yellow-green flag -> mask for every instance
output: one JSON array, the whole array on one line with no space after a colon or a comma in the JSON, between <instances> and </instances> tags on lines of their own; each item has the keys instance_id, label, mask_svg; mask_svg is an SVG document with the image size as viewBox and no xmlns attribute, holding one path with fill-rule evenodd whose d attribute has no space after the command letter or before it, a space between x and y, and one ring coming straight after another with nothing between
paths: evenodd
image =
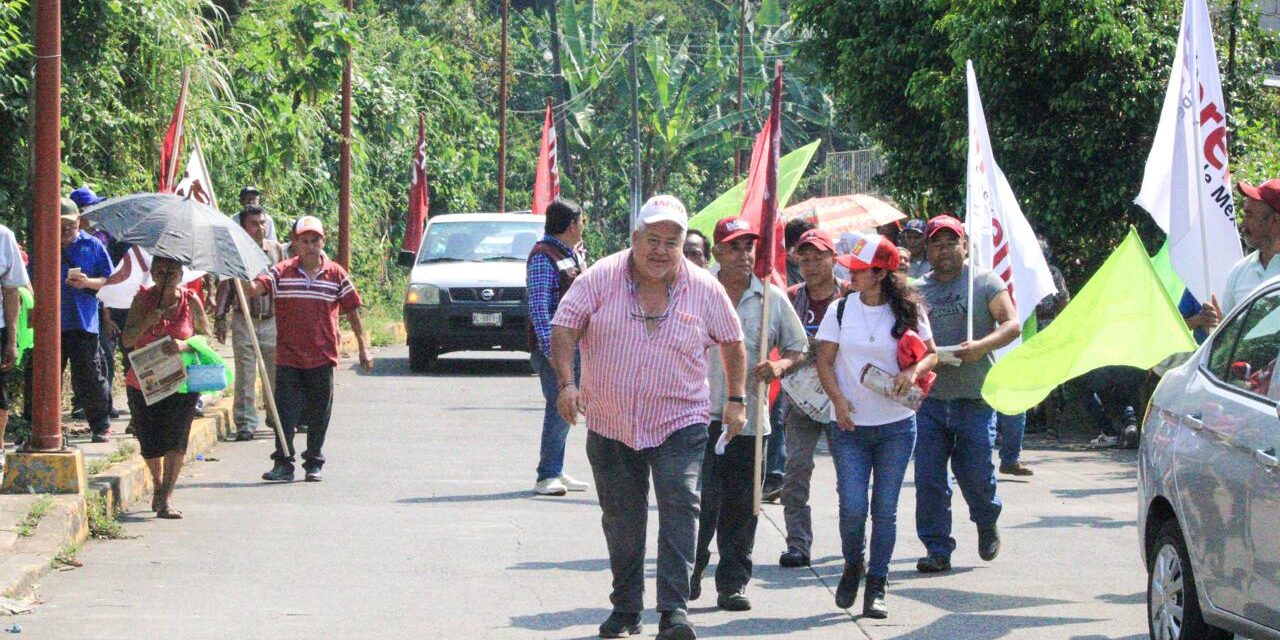
<instances>
[{"instance_id":1,"label":"yellow-green flag","mask_svg":"<svg viewBox=\"0 0 1280 640\"><path fill-rule=\"evenodd\" d=\"M1160 280L1136 231L1131 228L1127 237L1050 325L997 362L988 373L982 391L984 399L994 408L1005 414L1016 414L1035 406L1059 385L1096 368L1111 365L1125 365L1148 369L1175 353L1193 351L1197 346Z\"/></svg>"},{"instance_id":2,"label":"yellow-green flag","mask_svg":"<svg viewBox=\"0 0 1280 640\"><path fill-rule=\"evenodd\" d=\"M816 141L794 150L780 158L777 183L778 193L778 205L780 210L786 206L819 146L822 141ZM712 237L715 224L724 217L739 214L746 196L746 180L744 179L715 200L690 219L689 228L701 231L708 238Z\"/></svg>"}]
</instances>

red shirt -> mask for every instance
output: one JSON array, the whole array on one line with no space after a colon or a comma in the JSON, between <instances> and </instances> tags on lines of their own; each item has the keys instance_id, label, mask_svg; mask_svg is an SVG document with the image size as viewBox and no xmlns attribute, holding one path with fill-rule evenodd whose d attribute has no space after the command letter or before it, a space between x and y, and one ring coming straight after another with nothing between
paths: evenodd
<instances>
[{"instance_id":1,"label":"red shirt","mask_svg":"<svg viewBox=\"0 0 1280 640\"><path fill-rule=\"evenodd\" d=\"M315 278L308 276L302 267L301 258L296 257L277 264L256 279L272 292L275 298L275 313L278 325L276 365L304 369L337 365L339 337L338 316L339 310L345 313L357 309L362 303L345 269L339 264L325 257Z\"/></svg>"},{"instance_id":2,"label":"red shirt","mask_svg":"<svg viewBox=\"0 0 1280 640\"><path fill-rule=\"evenodd\" d=\"M172 317L158 316L155 323L145 329L137 339L134 349L139 349L166 336L178 340L185 340L195 335L195 331L191 305L197 295L191 288L184 288L178 305ZM158 306L158 293L154 287L148 288L143 287L137 295L145 301L144 309ZM132 367L129 367L126 376L126 385L136 389L141 389Z\"/></svg>"}]
</instances>

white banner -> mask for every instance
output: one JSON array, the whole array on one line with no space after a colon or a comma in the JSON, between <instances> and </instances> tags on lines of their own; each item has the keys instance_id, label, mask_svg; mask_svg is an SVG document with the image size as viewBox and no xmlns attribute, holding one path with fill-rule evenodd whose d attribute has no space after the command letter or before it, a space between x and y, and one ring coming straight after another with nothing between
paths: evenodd
<instances>
[{"instance_id":1,"label":"white banner","mask_svg":"<svg viewBox=\"0 0 1280 640\"><path fill-rule=\"evenodd\" d=\"M1206 0L1185 0L1179 38L1157 132L1146 164L1141 191L1134 202L1148 211L1168 236L1172 266L1198 300L1207 302L1211 293L1222 297L1230 268L1243 257L1237 226L1228 169L1227 122Z\"/></svg>"},{"instance_id":2,"label":"white banner","mask_svg":"<svg viewBox=\"0 0 1280 640\"><path fill-rule=\"evenodd\" d=\"M1052 276L1033 230L1023 214L1006 177L995 162L973 66L970 60L967 65L969 128L966 229L971 241L970 264L980 269L994 271L1004 282L1012 295L1020 325L1024 323L1042 299L1057 292ZM1021 342L1016 341L995 353L998 358Z\"/></svg>"}]
</instances>

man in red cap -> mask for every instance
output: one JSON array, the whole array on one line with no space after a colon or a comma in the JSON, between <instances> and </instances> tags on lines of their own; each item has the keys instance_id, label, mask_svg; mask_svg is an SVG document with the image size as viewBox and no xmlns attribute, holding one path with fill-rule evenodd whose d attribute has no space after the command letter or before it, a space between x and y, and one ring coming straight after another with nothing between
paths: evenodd
<instances>
[{"instance_id":1,"label":"man in red cap","mask_svg":"<svg viewBox=\"0 0 1280 640\"><path fill-rule=\"evenodd\" d=\"M802 323L809 341L809 357L789 374L784 386L796 392L787 391L789 408L784 417L787 451L781 499L784 509L787 549L778 559L782 567L800 567L809 565L812 540L812 524L808 501L816 447L820 438L830 439L830 414L825 397L814 397L810 390L821 388L816 383L816 369L811 355L815 353L814 336L828 308L848 290L848 283L837 279L835 275L836 248L833 240L826 231L811 228L797 239L795 251L803 282L789 288L788 293L794 309ZM797 398L802 392L809 395Z\"/></svg>"},{"instance_id":2,"label":"man in red cap","mask_svg":"<svg viewBox=\"0 0 1280 640\"><path fill-rule=\"evenodd\" d=\"M1238 189L1246 198L1243 208L1244 213L1240 226L1244 241L1255 250L1233 266L1228 276L1221 307L1222 314L1228 313L1243 300L1261 283L1280 274L1280 260L1271 259L1280 251L1280 203L1280 179L1271 179L1256 187L1242 181L1237 183Z\"/></svg>"},{"instance_id":3,"label":"man in red cap","mask_svg":"<svg viewBox=\"0 0 1280 640\"><path fill-rule=\"evenodd\" d=\"M732 611L744 611L752 607L744 592L754 570L751 557L758 517L753 515L754 437L759 428L766 438L770 432L769 415L759 412L758 381L772 382L802 358L807 346L804 329L782 290L771 284L767 285L753 274L758 235L746 219L727 217L718 222L713 233L713 254L719 267L718 280L734 304L745 335L744 345L749 359L759 358L762 338L768 351L775 349L783 355L776 361L762 360L752 367L746 395L747 419L740 436L722 428L721 415L717 410L729 395L722 368L709 366L709 382L713 407L702 471L701 512L690 599L697 599L701 590L701 575L709 563L711 539L716 537L719 555L715 576L719 608ZM769 324L766 337L759 334L765 300L769 305ZM712 364L720 359L718 347L712 346L707 357ZM723 432L726 442L717 447Z\"/></svg>"},{"instance_id":4,"label":"man in red cap","mask_svg":"<svg viewBox=\"0 0 1280 640\"><path fill-rule=\"evenodd\" d=\"M929 322L942 362L930 394L917 413L917 442L915 451L916 515L917 534L928 552L916 566L922 574L949 570L956 545L952 530L950 466L969 508L970 519L978 526L979 556L986 561L993 560L1001 549L997 521L1002 509L992 457L996 412L982 399L981 388L994 361L990 353L1014 341L1021 334L1015 308L1005 284L993 271L973 271L971 295L967 237L962 223L954 217L940 214L929 221L926 232L926 252L933 269L916 284L928 308Z\"/></svg>"}]
</instances>

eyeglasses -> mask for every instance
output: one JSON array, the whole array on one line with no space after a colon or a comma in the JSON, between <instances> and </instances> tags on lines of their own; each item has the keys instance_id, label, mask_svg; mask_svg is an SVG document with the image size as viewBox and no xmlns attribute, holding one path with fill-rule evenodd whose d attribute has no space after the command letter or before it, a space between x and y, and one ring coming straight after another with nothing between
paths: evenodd
<instances>
[{"instance_id":1,"label":"eyeglasses","mask_svg":"<svg viewBox=\"0 0 1280 640\"><path fill-rule=\"evenodd\" d=\"M629 282L629 289L633 306L633 310L629 314L632 319L647 322L653 322L656 326L660 325L671 316L672 310L674 308L673 295L673 287L669 283L665 285L667 297L666 309L663 313L650 315L646 313L638 301L637 292L637 285L633 282Z\"/></svg>"}]
</instances>

